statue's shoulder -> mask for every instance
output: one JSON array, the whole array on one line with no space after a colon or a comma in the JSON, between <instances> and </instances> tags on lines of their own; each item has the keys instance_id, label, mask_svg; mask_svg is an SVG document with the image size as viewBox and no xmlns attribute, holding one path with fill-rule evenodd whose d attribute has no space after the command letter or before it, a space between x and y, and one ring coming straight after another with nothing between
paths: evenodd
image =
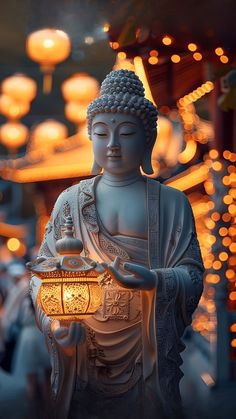
<instances>
[{"instance_id":1,"label":"statue's shoulder","mask_svg":"<svg viewBox=\"0 0 236 419\"><path fill-rule=\"evenodd\" d=\"M181 191L177 189L164 184L160 184L160 201L162 201L163 205L166 206L172 206L181 209L189 208L190 204L187 197L184 192Z\"/></svg>"}]
</instances>

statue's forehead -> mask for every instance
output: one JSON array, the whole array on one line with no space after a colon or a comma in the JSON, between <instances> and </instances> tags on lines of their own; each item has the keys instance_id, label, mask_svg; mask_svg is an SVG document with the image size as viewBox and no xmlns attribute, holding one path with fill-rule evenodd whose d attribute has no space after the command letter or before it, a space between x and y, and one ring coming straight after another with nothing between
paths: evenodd
<instances>
[{"instance_id":1,"label":"statue's forehead","mask_svg":"<svg viewBox=\"0 0 236 419\"><path fill-rule=\"evenodd\" d=\"M110 124L115 125L113 124L118 124L126 122L136 123L137 122L135 117L132 115L120 113L102 113L94 116L92 123L94 124L97 123L103 123Z\"/></svg>"}]
</instances>

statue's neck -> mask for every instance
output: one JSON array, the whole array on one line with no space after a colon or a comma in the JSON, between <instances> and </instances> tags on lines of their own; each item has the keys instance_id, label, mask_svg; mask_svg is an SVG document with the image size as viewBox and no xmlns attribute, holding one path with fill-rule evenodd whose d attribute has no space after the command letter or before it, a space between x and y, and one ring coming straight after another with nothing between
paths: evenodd
<instances>
[{"instance_id":1,"label":"statue's neck","mask_svg":"<svg viewBox=\"0 0 236 419\"><path fill-rule=\"evenodd\" d=\"M136 170L131 172L123 174L112 174L106 171L105 170L103 174L100 181L102 184L113 187L121 187L130 185L140 181L140 180L144 180L139 170Z\"/></svg>"}]
</instances>

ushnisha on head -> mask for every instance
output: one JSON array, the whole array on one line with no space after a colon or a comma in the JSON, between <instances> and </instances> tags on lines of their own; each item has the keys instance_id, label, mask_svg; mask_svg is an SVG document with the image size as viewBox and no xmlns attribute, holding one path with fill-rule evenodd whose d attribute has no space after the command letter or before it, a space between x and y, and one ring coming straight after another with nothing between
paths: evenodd
<instances>
[{"instance_id":1,"label":"ushnisha on head","mask_svg":"<svg viewBox=\"0 0 236 419\"><path fill-rule=\"evenodd\" d=\"M156 139L157 131L157 109L151 102L144 97L144 91L143 84L133 71L125 70L111 71L102 82L100 96L89 105L87 113L88 131L89 136L91 139L92 125L93 118L97 115L104 113L118 113L136 116L141 120L144 129L146 146L146 151L145 162L143 162L142 167L145 173L149 174L153 173L151 165L151 153ZM96 174L96 170L93 170L93 174Z\"/></svg>"}]
</instances>

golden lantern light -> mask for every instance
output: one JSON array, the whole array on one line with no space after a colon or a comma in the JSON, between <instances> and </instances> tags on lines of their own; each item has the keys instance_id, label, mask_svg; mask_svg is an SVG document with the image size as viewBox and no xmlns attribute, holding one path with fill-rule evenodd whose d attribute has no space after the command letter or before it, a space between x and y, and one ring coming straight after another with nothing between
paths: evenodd
<instances>
[{"instance_id":1,"label":"golden lantern light","mask_svg":"<svg viewBox=\"0 0 236 419\"><path fill-rule=\"evenodd\" d=\"M12 121L17 121L29 112L30 108L29 102L23 101L17 101L10 96L5 94L1 94L3 95L0 95L0 113L6 117L8 119Z\"/></svg>"},{"instance_id":2,"label":"golden lantern light","mask_svg":"<svg viewBox=\"0 0 236 419\"><path fill-rule=\"evenodd\" d=\"M22 74L15 74L3 80L1 87L2 93L8 96L9 96L17 102L30 102L36 97L37 91L37 85L35 81L31 78Z\"/></svg>"},{"instance_id":3,"label":"golden lantern light","mask_svg":"<svg viewBox=\"0 0 236 419\"><path fill-rule=\"evenodd\" d=\"M85 122L86 121L87 111L87 105L82 105L77 102L73 102L68 102L65 106L65 115L68 120L76 124L77 125Z\"/></svg>"},{"instance_id":4,"label":"golden lantern light","mask_svg":"<svg viewBox=\"0 0 236 419\"><path fill-rule=\"evenodd\" d=\"M74 75L66 80L62 84L62 93L65 101L70 102L78 102L81 104L85 104L87 105L98 96L99 92L99 84L97 80L89 75L85 73L75 73Z\"/></svg>"},{"instance_id":5,"label":"golden lantern light","mask_svg":"<svg viewBox=\"0 0 236 419\"><path fill-rule=\"evenodd\" d=\"M38 62L42 71L44 75L44 79L43 90L45 94L50 93L52 85L52 74L56 65L61 62L65 60L69 56L71 49L71 44L69 36L65 32L61 30L49 28L39 30L32 33L28 36L26 44L26 51L29 57L34 61Z\"/></svg>"},{"instance_id":6,"label":"golden lantern light","mask_svg":"<svg viewBox=\"0 0 236 419\"><path fill-rule=\"evenodd\" d=\"M25 144L27 141L29 133L28 129L26 126L19 122L8 122L0 126L0 140L3 145L11 152L16 152L17 149Z\"/></svg>"},{"instance_id":7,"label":"golden lantern light","mask_svg":"<svg viewBox=\"0 0 236 419\"><path fill-rule=\"evenodd\" d=\"M103 277L105 270L102 265L95 262L88 258L79 255L83 249L83 245L81 241L73 237L73 222L70 214L66 219L64 237L56 242L56 249L59 256L46 259L40 262L36 261L27 265L31 272L39 277L42 282L38 295L38 303L42 310L50 317L55 319L68 321L85 319L95 313L101 304L102 300L102 289L99 284L101 277Z\"/></svg>"},{"instance_id":8,"label":"golden lantern light","mask_svg":"<svg viewBox=\"0 0 236 419\"><path fill-rule=\"evenodd\" d=\"M48 119L41 123L36 126L33 131L29 146L29 151L36 150L42 153L49 154L54 151L55 147L62 145L64 141L68 136L68 130L66 126L62 123L58 121L52 119Z\"/></svg>"}]
</instances>

